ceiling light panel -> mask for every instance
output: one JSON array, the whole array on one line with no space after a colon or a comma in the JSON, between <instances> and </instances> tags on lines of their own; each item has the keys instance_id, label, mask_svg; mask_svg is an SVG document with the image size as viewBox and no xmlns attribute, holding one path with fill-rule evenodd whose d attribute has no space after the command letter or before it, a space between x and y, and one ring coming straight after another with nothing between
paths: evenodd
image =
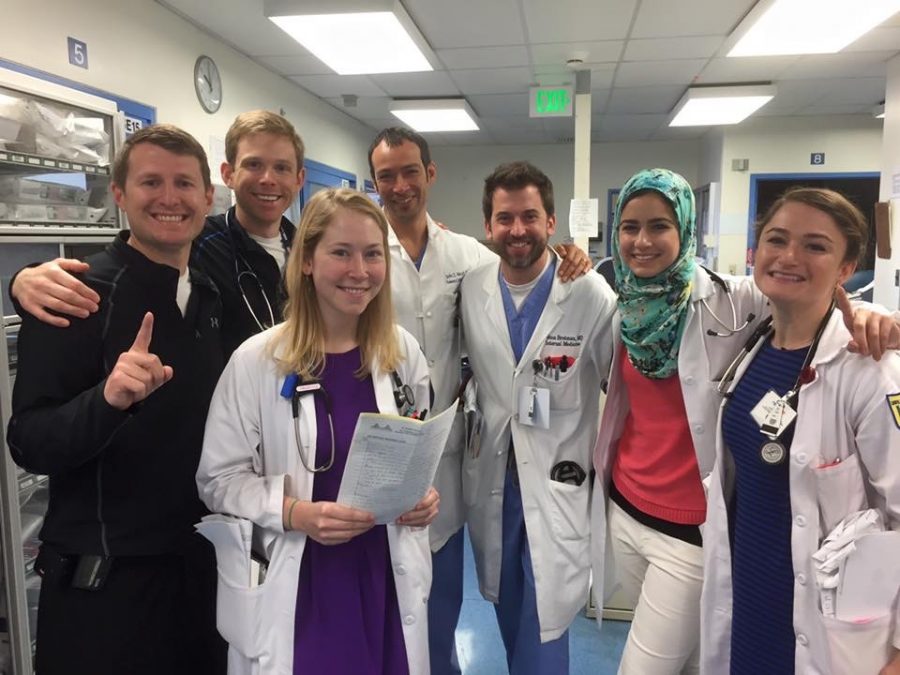
<instances>
[{"instance_id":1,"label":"ceiling light panel","mask_svg":"<svg viewBox=\"0 0 900 675\"><path fill-rule=\"evenodd\" d=\"M474 113L464 99L426 99L424 100L405 100L392 102L390 107L391 113L417 132L434 132L475 131L479 129Z\"/></svg>"},{"instance_id":2,"label":"ceiling light panel","mask_svg":"<svg viewBox=\"0 0 900 675\"><path fill-rule=\"evenodd\" d=\"M746 86L736 85L717 87L699 87L689 88L676 107L676 111L669 125L673 127L688 126L728 125L741 122L772 99L776 89L770 85L752 85Z\"/></svg>"},{"instance_id":3,"label":"ceiling light panel","mask_svg":"<svg viewBox=\"0 0 900 675\"><path fill-rule=\"evenodd\" d=\"M335 8L343 5L332 3L324 6L314 2L281 2L268 0L265 4L265 12L269 19L337 73L343 75L375 74L429 71L434 70L423 50L427 45L402 7L398 2L349 3L345 10L335 13ZM367 5L376 11L345 11L362 9Z\"/></svg>"},{"instance_id":4,"label":"ceiling light panel","mask_svg":"<svg viewBox=\"0 0 900 675\"><path fill-rule=\"evenodd\" d=\"M737 30L739 35L744 26L749 26L728 54L729 57L814 54L836 53L900 10L900 0L866 0L859 2L844 0L775 0L761 3L748 16Z\"/></svg>"}]
</instances>

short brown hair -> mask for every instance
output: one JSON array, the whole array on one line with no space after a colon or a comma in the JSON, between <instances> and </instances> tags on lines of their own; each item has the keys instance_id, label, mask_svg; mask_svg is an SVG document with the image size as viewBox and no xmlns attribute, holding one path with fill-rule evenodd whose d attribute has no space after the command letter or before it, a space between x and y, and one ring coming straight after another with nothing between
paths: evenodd
<instances>
[{"instance_id":1,"label":"short brown hair","mask_svg":"<svg viewBox=\"0 0 900 675\"><path fill-rule=\"evenodd\" d=\"M298 171L303 168L305 148L302 140L291 123L283 116L267 110L254 110L239 114L229 128L226 134L225 145L226 161L233 166L236 161L239 142L247 136L258 133L267 133L286 138L293 144L296 155Z\"/></svg>"},{"instance_id":2,"label":"short brown hair","mask_svg":"<svg viewBox=\"0 0 900 675\"><path fill-rule=\"evenodd\" d=\"M143 143L148 143L162 148L176 155L195 157L198 161L205 188L210 189L212 184L207 156L201 144L192 136L183 130L173 125L167 124L155 124L139 130L127 138L114 163L112 177L113 182L124 192L128 174L130 154L134 147Z\"/></svg>"},{"instance_id":3,"label":"short brown hair","mask_svg":"<svg viewBox=\"0 0 900 675\"><path fill-rule=\"evenodd\" d=\"M769 208L763 217L756 222L754 232L757 246L764 228L770 222L781 207L790 202L803 204L819 210L831 217L847 241L847 248L843 262L853 262L858 264L863 258L868 240L868 223L866 218L857 206L841 194L830 189L806 187L793 187L782 194Z\"/></svg>"},{"instance_id":4,"label":"short brown hair","mask_svg":"<svg viewBox=\"0 0 900 675\"><path fill-rule=\"evenodd\" d=\"M498 166L490 175L485 178L482 203L485 222L489 222L492 216L493 204L492 200L494 192L499 188L509 191L522 189L534 185L539 191L543 206L548 216L554 216L554 199L552 182L547 175L531 163L524 161L515 161Z\"/></svg>"}]
</instances>

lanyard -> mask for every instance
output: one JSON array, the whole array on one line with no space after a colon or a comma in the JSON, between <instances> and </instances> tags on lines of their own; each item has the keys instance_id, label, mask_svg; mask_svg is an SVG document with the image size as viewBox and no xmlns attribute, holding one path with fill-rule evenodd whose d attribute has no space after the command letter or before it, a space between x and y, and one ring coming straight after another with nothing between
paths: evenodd
<instances>
[{"instance_id":1,"label":"lanyard","mask_svg":"<svg viewBox=\"0 0 900 675\"><path fill-rule=\"evenodd\" d=\"M835 307L835 302L833 299L828 310L819 324L812 343L803 362L797 377L792 387L782 398L790 407L796 409L796 405L799 394L800 387L805 383L805 376L814 356L825 329ZM772 330L769 336L774 335L774 330Z\"/></svg>"}]
</instances>

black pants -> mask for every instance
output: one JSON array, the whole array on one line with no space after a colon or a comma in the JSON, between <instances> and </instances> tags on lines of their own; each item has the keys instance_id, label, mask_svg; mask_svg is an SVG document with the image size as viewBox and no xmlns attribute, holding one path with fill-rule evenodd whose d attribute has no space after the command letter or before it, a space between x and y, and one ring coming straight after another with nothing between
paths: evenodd
<instances>
[{"instance_id":1,"label":"black pants","mask_svg":"<svg viewBox=\"0 0 900 675\"><path fill-rule=\"evenodd\" d=\"M183 555L144 556L116 558L103 589L96 592L70 588L73 564L62 562L58 554L45 545L36 564L44 571L38 612L36 674L42 675L223 675L226 671L226 645L216 632L215 623L216 574L214 552L209 544L197 536Z\"/></svg>"}]
</instances>

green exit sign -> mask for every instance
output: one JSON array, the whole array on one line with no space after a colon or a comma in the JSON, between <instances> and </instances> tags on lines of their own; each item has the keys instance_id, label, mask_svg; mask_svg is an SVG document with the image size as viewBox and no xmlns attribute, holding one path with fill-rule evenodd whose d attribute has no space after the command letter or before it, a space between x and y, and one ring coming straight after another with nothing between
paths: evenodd
<instances>
[{"instance_id":1,"label":"green exit sign","mask_svg":"<svg viewBox=\"0 0 900 675\"><path fill-rule=\"evenodd\" d=\"M530 87L530 117L567 117L572 116L573 102L573 89L569 86L559 86L555 87Z\"/></svg>"}]
</instances>

